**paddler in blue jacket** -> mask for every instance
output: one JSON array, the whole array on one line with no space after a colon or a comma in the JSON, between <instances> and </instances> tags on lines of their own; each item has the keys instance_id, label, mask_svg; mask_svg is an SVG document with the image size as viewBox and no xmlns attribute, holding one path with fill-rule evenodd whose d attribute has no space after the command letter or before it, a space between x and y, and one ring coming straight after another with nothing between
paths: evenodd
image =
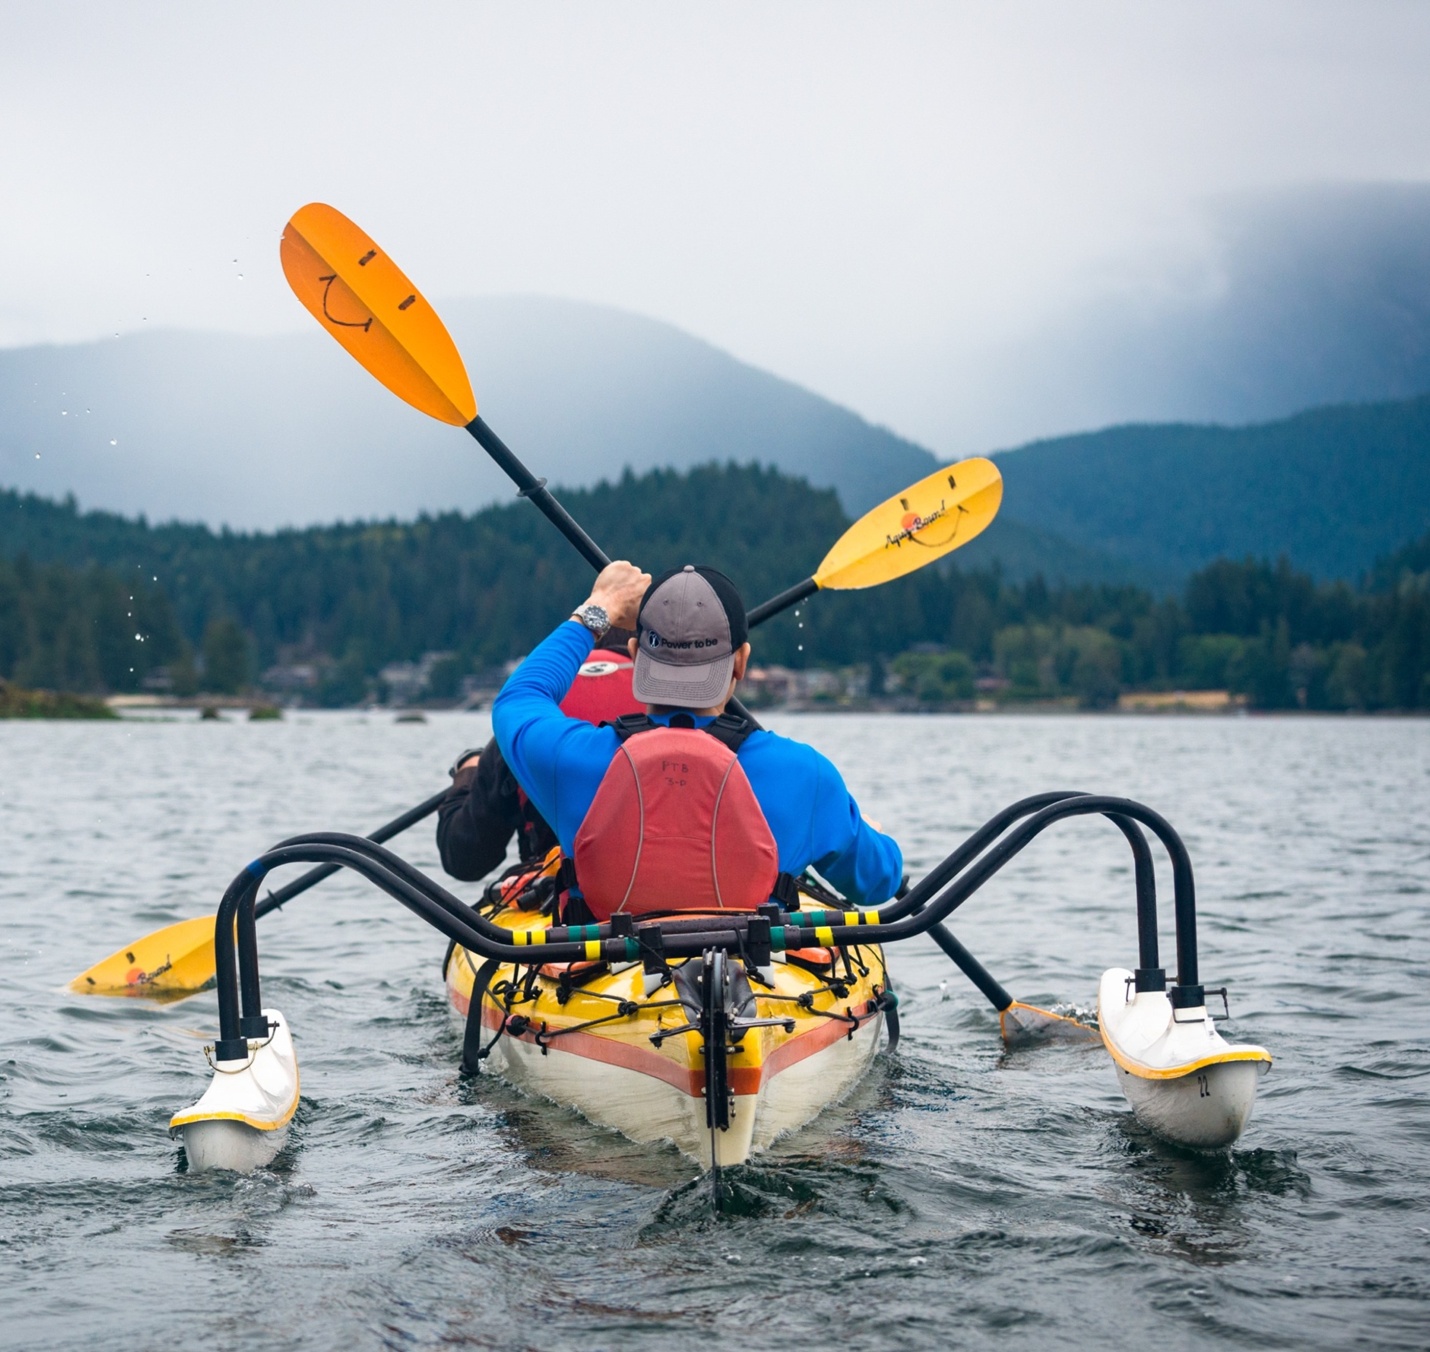
<instances>
[{"instance_id":1,"label":"paddler in blue jacket","mask_svg":"<svg viewBox=\"0 0 1430 1352\"><path fill-rule=\"evenodd\" d=\"M509 768L555 833L568 859L577 856L577 836L623 745L622 731L564 715L559 705L599 638L613 625L635 629L633 694L647 705L649 724L712 730L746 671L750 655L743 603L730 580L714 569L687 565L655 580L624 560L603 568L587 601L538 646L508 679L492 707L493 730ZM799 876L809 865L853 903L874 906L895 895L903 875L902 855L898 844L864 819L835 766L811 747L764 730L746 731L735 743L735 756L772 835L781 874Z\"/></svg>"}]
</instances>

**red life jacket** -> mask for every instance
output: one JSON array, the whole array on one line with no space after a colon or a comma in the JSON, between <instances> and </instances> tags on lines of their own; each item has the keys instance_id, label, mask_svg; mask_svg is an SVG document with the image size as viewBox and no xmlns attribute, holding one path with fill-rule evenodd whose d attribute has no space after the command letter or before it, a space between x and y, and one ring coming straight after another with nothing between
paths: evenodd
<instances>
[{"instance_id":1,"label":"red life jacket","mask_svg":"<svg viewBox=\"0 0 1430 1352\"><path fill-rule=\"evenodd\" d=\"M752 728L743 720L721 719L707 729L665 727L638 716L615 724L621 744L575 837L575 875L587 906L599 922L614 914L719 910L753 910L770 899L780 879L777 844L730 741L737 747Z\"/></svg>"},{"instance_id":2,"label":"red life jacket","mask_svg":"<svg viewBox=\"0 0 1430 1352\"><path fill-rule=\"evenodd\" d=\"M632 692L633 664L628 654L607 649L596 649L580 668L571 688L559 706L566 716L582 719L593 724L614 723L620 716L642 712L643 705L636 701Z\"/></svg>"}]
</instances>

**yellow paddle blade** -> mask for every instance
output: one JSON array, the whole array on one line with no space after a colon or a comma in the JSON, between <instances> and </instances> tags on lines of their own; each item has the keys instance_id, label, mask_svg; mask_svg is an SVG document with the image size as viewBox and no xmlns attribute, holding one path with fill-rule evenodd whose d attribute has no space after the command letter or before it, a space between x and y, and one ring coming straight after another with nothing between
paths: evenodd
<instances>
[{"instance_id":1,"label":"yellow paddle blade","mask_svg":"<svg viewBox=\"0 0 1430 1352\"><path fill-rule=\"evenodd\" d=\"M444 422L464 427L476 417L477 406L461 356L438 315L399 269L359 227L331 206L315 202L298 210L285 227L280 246L281 263L290 287L313 316L357 361L392 392L421 411Z\"/></svg>"},{"instance_id":2,"label":"yellow paddle blade","mask_svg":"<svg viewBox=\"0 0 1430 1352\"><path fill-rule=\"evenodd\" d=\"M1097 1028L1072 1016L1059 1014L1015 1000L1008 1008L1000 1012L1000 1029L1004 1042L1011 1047L1049 1041L1093 1043L1101 1041L1101 1035Z\"/></svg>"},{"instance_id":3,"label":"yellow paddle blade","mask_svg":"<svg viewBox=\"0 0 1430 1352\"><path fill-rule=\"evenodd\" d=\"M179 922L155 931L91 967L70 982L69 990L79 993L126 996L173 1000L204 989L215 979L214 915Z\"/></svg>"},{"instance_id":4,"label":"yellow paddle blade","mask_svg":"<svg viewBox=\"0 0 1430 1352\"><path fill-rule=\"evenodd\" d=\"M878 585L914 571L971 541L988 526L998 511L1002 495L1002 478L997 468L986 458L972 458L938 471L871 510L845 532L828 553L813 576L820 589L859 589Z\"/></svg>"}]
</instances>

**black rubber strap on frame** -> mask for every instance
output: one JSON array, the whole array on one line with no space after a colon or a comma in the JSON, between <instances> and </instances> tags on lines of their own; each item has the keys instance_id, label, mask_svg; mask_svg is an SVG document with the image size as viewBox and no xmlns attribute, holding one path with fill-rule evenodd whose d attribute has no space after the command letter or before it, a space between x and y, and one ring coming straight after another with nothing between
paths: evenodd
<instances>
[{"instance_id":1,"label":"black rubber strap on frame","mask_svg":"<svg viewBox=\"0 0 1430 1352\"><path fill-rule=\"evenodd\" d=\"M480 1074L480 1063L491 1049L482 1047L482 1032L481 1005L491 978L501 964L500 960L494 958L486 961L475 973L465 1027L461 1068L464 1074L475 1075Z\"/></svg>"},{"instance_id":2,"label":"black rubber strap on frame","mask_svg":"<svg viewBox=\"0 0 1430 1352\"><path fill-rule=\"evenodd\" d=\"M897 1047L900 1037L900 1022L896 999L883 999L881 1005L885 1020L887 1035L886 1051L892 1053ZM886 997L893 992L885 992Z\"/></svg>"}]
</instances>

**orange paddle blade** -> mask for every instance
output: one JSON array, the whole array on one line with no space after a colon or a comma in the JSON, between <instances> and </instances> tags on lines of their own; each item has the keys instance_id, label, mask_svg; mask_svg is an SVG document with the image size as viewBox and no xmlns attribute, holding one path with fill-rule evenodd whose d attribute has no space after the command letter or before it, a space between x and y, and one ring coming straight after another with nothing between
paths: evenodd
<instances>
[{"instance_id":1,"label":"orange paddle blade","mask_svg":"<svg viewBox=\"0 0 1430 1352\"><path fill-rule=\"evenodd\" d=\"M477 406L461 356L438 315L390 258L354 223L331 206L315 202L298 210L285 227L280 246L281 263L290 287L313 316L354 358L392 392L427 415L463 427L476 418Z\"/></svg>"}]
</instances>

